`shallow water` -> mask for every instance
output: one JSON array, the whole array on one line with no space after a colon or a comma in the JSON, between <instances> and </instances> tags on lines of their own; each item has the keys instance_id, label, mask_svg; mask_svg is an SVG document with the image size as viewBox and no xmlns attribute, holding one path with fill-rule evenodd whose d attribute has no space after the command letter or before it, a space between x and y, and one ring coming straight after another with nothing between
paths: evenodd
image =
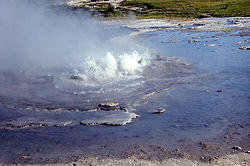
<instances>
[{"instance_id":1,"label":"shallow water","mask_svg":"<svg viewBox=\"0 0 250 166\"><path fill-rule=\"evenodd\" d=\"M150 64L143 72L141 76L128 82L134 84L121 90L109 92L100 92L87 95L91 101L86 104L86 95L77 95L54 88L55 78L47 77L22 77L9 74L2 78L1 91L3 95L3 88L8 91L7 96L1 95L1 126L15 126L38 122L44 126L25 129L15 128L11 130L1 130L2 144L2 154L7 152L14 158L26 148L35 150L39 144L42 152L49 156L56 151L61 155L68 155L64 149L75 152L71 154L77 155L82 153L82 146L89 152L100 149L104 145L133 144L137 142L147 142L147 144L159 144L171 147L178 145L178 141L185 139L196 141L212 138L223 132L228 125L249 120L250 96L249 88L250 78L250 59L248 50L241 50L235 42L244 41L248 37L231 36L241 31L233 31L229 33L217 32L208 32L196 33L188 31L174 31L151 32L143 36L143 44L149 47L156 48L158 55L150 59ZM115 101L123 105L130 105L130 111L141 116L128 124L120 127L106 126L81 126L80 121L100 116L100 112L83 112L87 108L96 108L97 104L103 101ZM26 95L19 96L9 92L8 88L15 87L17 77L20 91L25 91ZM166 112L162 114L154 114L150 112L160 107L166 108ZM53 93L52 101L37 97ZM189 43L193 36L200 36L199 42ZM123 83L112 84L112 88L127 84L126 79ZM177 43L162 43L176 37ZM102 117L110 118L108 110L103 112ZM23 146L17 146L16 138L21 142ZM30 88L32 93L27 93L26 87ZM207 46L209 43L217 45L213 47ZM211 36L218 34L223 34L215 38ZM225 92L216 92L222 88ZM53 147L50 151L46 146ZM40 87L45 87L41 92ZM48 87L48 92L44 90ZM57 125L62 127L52 127Z\"/></svg>"},{"instance_id":2,"label":"shallow water","mask_svg":"<svg viewBox=\"0 0 250 166\"><path fill-rule=\"evenodd\" d=\"M136 37L136 43L146 48L138 51L124 51L120 54L104 52L101 58L89 58L76 65L58 68L50 72L34 72L22 70L17 71L0 71L0 134L1 138L0 153L0 161L8 163L14 161L19 161L19 157L28 151L34 163L39 162L41 155L49 157L53 156L65 157L65 156L97 153L104 146L114 146L140 143L165 145L171 148L178 146L178 141L185 139L195 141L213 138L222 133L229 125L249 120L250 106L250 59L248 50L240 50L239 46L248 45L248 41L244 44L235 44L246 40L250 37L237 35L241 32L250 30L237 30L213 32L196 32L185 30L169 30L163 31L149 32ZM119 102L122 107L127 107L128 113L122 110L114 111L95 110L100 102L111 102ZM116 27L106 27L123 34L129 34L131 30L115 26ZM166 109L164 114L151 114L159 107ZM81 125L83 121L87 123L104 125L93 125L89 126ZM108 35L108 39L113 39L114 35ZM216 92L221 88L225 92ZM109 126L121 124L125 126Z\"/></svg>"}]
</instances>

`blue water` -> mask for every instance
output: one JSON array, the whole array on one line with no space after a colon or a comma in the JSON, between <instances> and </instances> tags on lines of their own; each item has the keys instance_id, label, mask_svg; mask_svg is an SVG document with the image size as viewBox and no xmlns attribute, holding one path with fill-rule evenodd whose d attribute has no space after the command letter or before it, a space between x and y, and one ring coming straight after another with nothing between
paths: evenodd
<instances>
[{"instance_id":1,"label":"blue water","mask_svg":"<svg viewBox=\"0 0 250 166\"><path fill-rule=\"evenodd\" d=\"M33 158L42 155L46 156L55 155L62 156L77 155L98 150L104 145L110 145L115 146L139 143L164 145L174 149L180 139L189 139L196 142L201 140L214 138L225 131L229 125L250 120L250 54L249 50L240 50L239 47L243 45L235 44L236 42L248 40L249 36L238 36L232 34L237 34L243 30L233 30L228 33L224 32L194 32L190 31L168 30L170 31L150 32L141 36L143 39L140 43L152 49L156 50L158 55L163 58L169 58L173 61L164 62L155 60L156 66L151 67L160 69L147 69L150 73L139 81L146 81L141 85L133 87L130 91L123 96L123 91L120 91L116 94L108 93L108 100L114 99L124 105L129 105L133 107L133 112L141 116L135 119L131 123L124 126L83 126L79 124L81 117L94 116L93 114L82 114L78 112L58 112L26 110L19 109L30 105L38 109L45 108L47 103L42 100L28 100L24 99L23 103L19 101L13 96L14 100L10 102L2 97L2 104L0 108L0 119L2 126L6 127L10 121L23 117L33 118L40 117L42 120L48 118L53 119L53 123L57 124L61 121L73 120L75 125L63 127L43 127L23 129L4 130L0 130L0 135L1 139L0 143L0 160L8 162L12 159L15 159L27 149L34 151ZM64 96L65 92L59 92L55 91L58 96L52 101L48 101L50 109L59 107L68 108L66 103L56 102L60 95ZM79 103L85 96L73 97L78 102L69 103L70 107L83 108ZM150 112L160 107L166 108L166 112L162 114L153 114ZM94 107L99 103L94 101L87 106ZM69 101L74 101L72 95L68 95ZM156 94L146 97L150 92L157 92ZM176 40L176 43L164 43L171 40ZM198 40L189 44L188 40ZM200 39L191 39L196 36L200 36ZM218 89L223 89L225 92L217 92ZM11 107L11 102L18 102ZM39 96L40 90L37 93L35 96ZM215 46L207 46L211 44L215 44ZM95 99L96 93L91 99ZM168 88L170 89L160 91L160 90ZM40 148L42 151L35 151ZM47 84L41 84L46 87ZM37 87L31 90L37 90ZM249 45L248 41L245 45Z\"/></svg>"}]
</instances>

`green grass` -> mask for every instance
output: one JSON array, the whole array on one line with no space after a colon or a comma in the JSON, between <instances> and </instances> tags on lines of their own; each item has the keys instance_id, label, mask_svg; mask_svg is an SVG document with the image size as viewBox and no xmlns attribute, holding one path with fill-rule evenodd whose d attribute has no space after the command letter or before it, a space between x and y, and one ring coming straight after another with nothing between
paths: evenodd
<instances>
[{"instance_id":1,"label":"green grass","mask_svg":"<svg viewBox=\"0 0 250 166\"><path fill-rule=\"evenodd\" d=\"M179 17L184 18L200 18L212 16L213 17L228 17L241 16L243 17L250 16L250 0L133 0L125 1L121 3L120 11L130 11L133 7L138 7L142 9L134 11L135 15L139 18L160 18Z\"/></svg>"}]
</instances>

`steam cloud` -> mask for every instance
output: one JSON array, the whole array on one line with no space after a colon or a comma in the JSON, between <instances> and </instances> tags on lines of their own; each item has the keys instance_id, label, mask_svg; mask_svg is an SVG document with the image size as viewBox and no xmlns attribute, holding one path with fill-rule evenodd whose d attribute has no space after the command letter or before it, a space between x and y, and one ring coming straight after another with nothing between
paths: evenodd
<instances>
[{"instance_id":1,"label":"steam cloud","mask_svg":"<svg viewBox=\"0 0 250 166\"><path fill-rule=\"evenodd\" d=\"M30 72L46 73L51 72L55 72L58 70L72 70L76 68L75 73L83 77L94 77L98 71L105 71L108 77L113 78L109 75L126 75L133 74L140 71L147 64L146 60L141 63L141 56L146 57L147 53L141 49L127 37L119 38L115 40L111 40L114 32L122 30L111 29L90 17L86 13L78 12L56 12L41 3L36 3L26 0L19 1L15 0L0 0L0 71L9 71L22 70ZM93 63L89 62L94 59ZM104 64L103 61L108 60Z\"/></svg>"}]
</instances>

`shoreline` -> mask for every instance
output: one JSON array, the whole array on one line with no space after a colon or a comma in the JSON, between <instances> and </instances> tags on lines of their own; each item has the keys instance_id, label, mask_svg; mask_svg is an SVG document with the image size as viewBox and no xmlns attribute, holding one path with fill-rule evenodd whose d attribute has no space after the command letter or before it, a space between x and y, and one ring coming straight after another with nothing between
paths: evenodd
<instances>
[{"instance_id":1,"label":"shoreline","mask_svg":"<svg viewBox=\"0 0 250 166\"><path fill-rule=\"evenodd\" d=\"M102 144L98 143L95 145L83 147L81 144L79 149L74 149L76 151L83 150L79 155L73 154L68 154L68 152L59 152L63 154L57 156L56 152L49 152L53 155L47 154L43 156L42 153L37 156L32 156L32 150L26 150L18 157L19 159L13 163L5 162L0 163L0 165L42 165L66 165L64 166L73 165L118 165L122 166L129 165L199 165L250 165L250 145L248 141L250 134L250 125L248 121L245 122L228 126L228 129L214 138L206 140L201 140L197 142L190 139L185 139L178 141L178 143L171 146L165 145L161 145L158 143L154 143L150 142L146 143L135 142L133 143L129 142L125 144L123 143L118 144L116 143ZM75 151L70 148L69 151Z\"/></svg>"},{"instance_id":2,"label":"shoreline","mask_svg":"<svg viewBox=\"0 0 250 166\"><path fill-rule=\"evenodd\" d=\"M237 30L242 29L242 30L246 30L250 29L250 17L229 17L225 18L208 18L196 19L181 21L177 19L135 19L131 18L125 19L116 19L100 20L106 25L115 26L119 26L130 29L136 30L136 32L133 32L129 35L133 34L136 35L145 33L150 32L169 30L186 30L194 32L209 32Z\"/></svg>"},{"instance_id":3,"label":"shoreline","mask_svg":"<svg viewBox=\"0 0 250 166\"><path fill-rule=\"evenodd\" d=\"M116 159L108 158L104 159L94 158L90 158L80 159L75 162L74 162L67 164L63 164L63 165L67 166L78 165L93 165L104 166L109 165L124 166L128 165L133 166L139 166L137 165L146 166L160 166L169 165L188 166L192 165L194 166L198 166L217 165L224 166L231 165L229 166L244 165L250 165L249 154L243 153L239 153L237 154L229 155L221 157L222 158L217 158L207 163L188 159L186 158L178 158L180 159L172 158L161 161L153 160L148 161L150 160L139 159L133 156L126 159ZM56 165L54 166L60 165L62 164L54 164Z\"/></svg>"}]
</instances>

